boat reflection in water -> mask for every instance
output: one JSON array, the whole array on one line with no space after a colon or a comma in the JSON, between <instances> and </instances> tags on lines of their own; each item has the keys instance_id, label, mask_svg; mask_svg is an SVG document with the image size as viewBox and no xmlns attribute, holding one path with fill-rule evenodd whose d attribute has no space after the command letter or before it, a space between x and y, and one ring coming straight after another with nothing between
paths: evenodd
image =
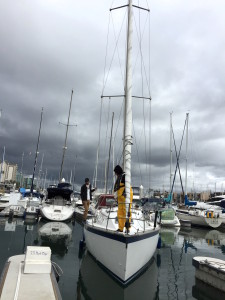
<instances>
[{"instance_id":1,"label":"boat reflection in water","mask_svg":"<svg viewBox=\"0 0 225 300\"><path fill-rule=\"evenodd\" d=\"M161 227L160 230L160 234L162 246L165 245L174 245L175 242L178 234L180 230L180 227Z\"/></svg>"},{"instance_id":2,"label":"boat reflection in water","mask_svg":"<svg viewBox=\"0 0 225 300\"><path fill-rule=\"evenodd\" d=\"M24 224L24 220L19 218L0 218L0 226L2 226L4 232L5 231L16 231L16 227L19 226L23 226Z\"/></svg>"},{"instance_id":3,"label":"boat reflection in water","mask_svg":"<svg viewBox=\"0 0 225 300\"><path fill-rule=\"evenodd\" d=\"M78 283L77 288L77 299L84 299L97 300L102 299L113 300L117 299L124 300L148 299L149 300L153 299L157 299L158 290L157 279L158 270L155 259L152 260L149 266L144 273L135 280L125 287L121 285L110 276L96 261L87 251L84 256L81 264Z\"/></svg>"},{"instance_id":4,"label":"boat reflection in water","mask_svg":"<svg viewBox=\"0 0 225 300\"><path fill-rule=\"evenodd\" d=\"M49 246L51 249L53 254L59 254L60 256L64 256L66 252L67 254L69 242L71 241L72 237L72 229L66 224L62 222L50 222L43 224L38 230L38 235L41 241L41 245L44 246Z\"/></svg>"}]
</instances>

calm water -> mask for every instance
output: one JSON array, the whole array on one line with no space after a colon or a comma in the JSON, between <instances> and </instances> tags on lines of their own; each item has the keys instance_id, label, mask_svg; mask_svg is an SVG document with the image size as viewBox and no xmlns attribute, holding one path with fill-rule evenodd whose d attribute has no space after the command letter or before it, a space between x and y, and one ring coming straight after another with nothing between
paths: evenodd
<instances>
[{"instance_id":1,"label":"calm water","mask_svg":"<svg viewBox=\"0 0 225 300\"><path fill-rule=\"evenodd\" d=\"M6 219L0 218L0 239L1 243L0 252L0 268L2 269L7 258L11 256L24 253L26 246L33 245L50 246L52 250L52 260L60 266L64 272L59 281L59 289L64 300L76 299L101 300L105 299L114 300L126 299L129 300L138 299L142 300L149 299L225 299L224 295L220 294L215 290L206 286L200 282L195 283L195 269L192 265L192 257L197 256L210 256L222 259L225 259L225 233L216 230L194 229L187 231L180 229L161 229L161 249L156 251L154 259L149 267L143 274L127 287L123 288L112 279L93 259L86 251L83 255L79 252L79 243L82 238L82 227L77 223L66 223L63 229L67 231L67 236L56 237L57 230L49 231L47 227L50 223L42 222L31 224L24 224L23 220L15 219L10 222Z\"/></svg>"}]
</instances>

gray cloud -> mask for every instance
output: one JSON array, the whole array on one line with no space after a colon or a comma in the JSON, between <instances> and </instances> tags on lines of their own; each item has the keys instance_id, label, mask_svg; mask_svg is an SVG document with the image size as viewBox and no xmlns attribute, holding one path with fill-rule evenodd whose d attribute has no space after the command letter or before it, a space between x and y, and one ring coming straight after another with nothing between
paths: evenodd
<instances>
[{"instance_id":1,"label":"gray cloud","mask_svg":"<svg viewBox=\"0 0 225 300\"><path fill-rule=\"evenodd\" d=\"M100 98L103 88L103 81L108 20L108 10L111 4L106 1L53 1L24 1L17 2L9 0L0 2L0 107L3 111L0 121L0 154L6 146L5 159L21 167L22 154L24 151L24 172L32 174L40 120L41 108L44 107L44 111L37 169L38 171L43 154L43 170L47 169L49 178L57 180L59 172L66 127L58 124L67 122L71 90L74 89L73 103L70 123L78 125L69 127L68 144L64 167L65 177L70 178L71 170L76 170L76 183L81 184L86 176L92 178L94 172L99 134ZM177 149L179 149L186 113L189 112L188 186L203 189L215 188L215 182L218 190L224 189L225 180L224 169L225 162L224 155L225 144L224 133L224 77L225 63L224 4L223 0L207 1L176 1L155 0L150 2L150 90L152 98L151 105L151 123L149 102L135 99L133 103L134 142L132 158L132 184L137 185L142 184L148 188L150 179L153 186L161 189L169 187L170 143L170 112L173 112L173 125ZM102 122L99 176L104 177L104 163L108 156L111 120L112 112L115 113L114 127L117 137L114 143L116 164L121 157L122 129L122 98L118 99L104 99ZM110 95L123 93L125 56L122 49L120 58L116 53L104 92ZM134 79L133 94L142 95L142 82L145 87L149 71L146 63L145 77L141 77L137 56L138 48L134 45ZM117 34L124 16L123 10L114 20ZM185 137L180 161L183 177L185 166ZM149 55L147 50L148 38L143 43L143 54L148 62ZM138 17L134 23L134 39L137 38L135 31L138 27ZM122 36L117 49L125 48ZM113 43L109 43L108 52L113 51ZM148 88L144 87L143 94L148 96ZM173 151L173 173L176 159ZM109 172L112 174L112 158ZM151 143L149 137L151 124ZM140 4L146 7L146 1ZM117 1L114 6L122 4ZM108 68L111 61L107 61Z\"/></svg>"}]
</instances>

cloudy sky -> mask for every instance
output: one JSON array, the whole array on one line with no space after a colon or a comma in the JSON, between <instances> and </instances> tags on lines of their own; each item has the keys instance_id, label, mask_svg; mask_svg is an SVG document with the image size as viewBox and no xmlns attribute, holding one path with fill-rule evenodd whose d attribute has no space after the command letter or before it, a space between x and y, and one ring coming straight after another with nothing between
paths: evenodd
<instances>
[{"instance_id":1,"label":"cloudy sky","mask_svg":"<svg viewBox=\"0 0 225 300\"><path fill-rule=\"evenodd\" d=\"M23 173L32 175L42 107L44 108L36 173L42 168L43 176L45 172L50 180L58 180L62 156L62 149L65 140L66 126L72 89L74 90L70 121L67 146L63 172L64 177L69 181L72 171L77 185L82 183L85 177L93 178L96 164L97 149L99 144L98 187L104 179L104 170L108 160L111 131L112 115L114 111L114 119L112 146L108 181L112 180L112 163L121 163L122 98L109 99L103 98L101 114L101 95L123 95L125 41L121 32L120 41L116 44L121 28L126 28L125 9L109 13L109 8L126 4L124 0L111 1L41 0L0 0L0 108L2 112L0 120L0 152L1 160L5 146L5 161L17 164L20 172L23 158ZM136 15L134 25L134 33L144 26L141 46L134 47L133 72L134 84L133 93L139 96L151 97L152 101L134 99L132 163L132 184L148 187L167 189L170 183L170 115L172 111L172 120L177 149L179 150L187 112L189 115L188 140L188 190L225 190L225 117L224 83L225 75L225 2L221 0L171 0L153 0L151 1L133 1L134 4L150 8L150 15L144 11ZM186 135L181 148L180 162L183 184L185 180L186 146ZM140 49L146 63L138 67L139 60L135 49ZM173 146L172 174L174 173L176 160ZM176 179L175 190L180 188L180 180ZM101 130L98 129L101 116ZM148 88L143 87L147 82Z\"/></svg>"}]
</instances>

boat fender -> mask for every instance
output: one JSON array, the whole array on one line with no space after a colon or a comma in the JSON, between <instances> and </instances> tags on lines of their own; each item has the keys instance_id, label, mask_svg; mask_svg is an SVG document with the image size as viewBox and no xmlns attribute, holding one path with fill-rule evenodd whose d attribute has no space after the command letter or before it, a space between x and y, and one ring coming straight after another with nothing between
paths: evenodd
<instances>
[{"instance_id":1,"label":"boat fender","mask_svg":"<svg viewBox=\"0 0 225 300\"><path fill-rule=\"evenodd\" d=\"M161 236L159 235L157 246L157 249L161 249Z\"/></svg>"},{"instance_id":2,"label":"boat fender","mask_svg":"<svg viewBox=\"0 0 225 300\"><path fill-rule=\"evenodd\" d=\"M156 226L157 219L158 213L158 211L155 211L155 215L154 224L154 229Z\"/></svg>"},{"instance_id":3,"label":"boat fender","mask_svg":"<svg viewBox=\"0 0 225 300\"><path fill-rule=\"evenodd\" d=\"M83 250L86 245L84 238L83 240L80 240L79 246L80 250Z\"/></svg>"}]
</instances>

